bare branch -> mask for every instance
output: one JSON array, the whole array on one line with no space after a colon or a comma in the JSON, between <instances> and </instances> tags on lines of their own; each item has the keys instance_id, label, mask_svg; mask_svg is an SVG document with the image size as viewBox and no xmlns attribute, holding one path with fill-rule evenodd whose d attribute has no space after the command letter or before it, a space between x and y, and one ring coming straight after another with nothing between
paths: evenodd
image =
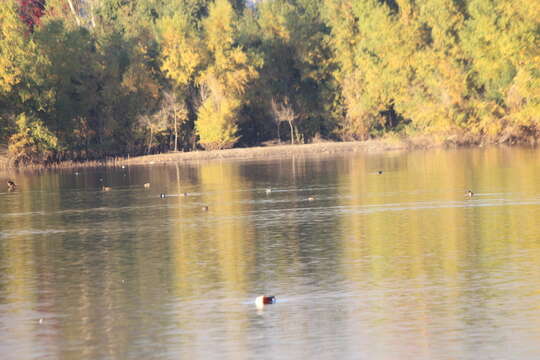
<instances>
[{"instance_id":1,"label":"bare branch","mask_svg":"<svg viewBox=\"0 0 540 360\"><path fill-rule=\"evenodd\" d=\"M279 103L272 97L271 105L273 117L275 122L277 126L278 134L279 141L281 141L279 134L279 127L281 122L288 122L291 132L291 143L294 143L294 131L293 122L299 117L295 113L292 105L289 105L288 97L285 97L283 103Z\"/></svg>"}]
</instances>

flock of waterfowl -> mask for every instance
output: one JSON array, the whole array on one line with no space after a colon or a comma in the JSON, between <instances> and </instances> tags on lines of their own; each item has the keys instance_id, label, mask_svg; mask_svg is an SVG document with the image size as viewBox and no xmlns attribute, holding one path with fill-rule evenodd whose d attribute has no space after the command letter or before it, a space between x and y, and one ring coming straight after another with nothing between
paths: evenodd
<instances>
[{"instance_id":1,"label":"flock of waterfowl","mask_svg":"<svg viewBox=\"0 0 540 360\"><path fill-rule=\"evenodd\" d=\"M14 181L8 179L7 184L9 192L13 192L18 188ZM468 190L465 194L467 198L473 198L474 194L472 190ZM103 185L101 188L102 191L107 192L112 190L112 187ZM272 188L266 188L265 191L268 196L272 193ZM143 188L150 188L151 184L149 183L144 183ZM311 196L306 199L309 201L314 201L315 197ZM167 196L165 193L161 193L159 198L164 198ZM208 206L203 206L202 210L206 211L208 210ZM184 192L181 196L188 196L188 193ZM377 173L381 174L383 173L380 169ZM103 180L101 177L100 179L101 183ZM75 174L78 175L77 171Z\"/></svg>"},{"instance_id":2,"label":"flock of waterfowl","mask_svg":"<svg viewBox=\"0 0 540 360\"><path fill-rule=\"evenodd\" d=\"M257 308L262 309L266 305L272 304L276 303L276 296L269 296L264 295L258 296L255 300L255 304ZM13 180L7 180L8 191L12 192L16 190L17 186ZM473 190L468 190L465 194L467 198L471 199L474 195ZM106 192L111 191L113 187L103 185L101 189ZM272 189L266 187L265 192L268 196L272 193ZM209 211L209 206L205 205L201 207L201 211ZM146 183L142 186L147 189L152 185L150 183ZM160 198L165 198L168 196L164 193L160 193ZM309 201L314 201L315 197L311 196L306 199ZM383 174L383 170L379 170L376 174ZM188 196L188 193L185 192L181 195ZM99 181L103 182L102 177ZM78 175L78 173L75 174Z\"/></svg>"}]
</instances>

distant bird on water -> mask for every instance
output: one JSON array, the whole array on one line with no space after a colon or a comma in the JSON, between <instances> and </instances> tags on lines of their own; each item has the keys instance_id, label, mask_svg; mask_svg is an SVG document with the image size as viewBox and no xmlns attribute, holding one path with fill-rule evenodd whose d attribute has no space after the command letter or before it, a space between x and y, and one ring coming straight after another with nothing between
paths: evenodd
<instances>
[{"instance_id":1,"label":"distant bird on water","mask_svg":"<svg viewBox=\"0 0 540 360\"><path fill-rule=\"evenodd\" d=\"M276 301L276 300L275 296L266 296L262 295L264 296L258 296L255 301L255 304L257 308L261 309L266 305L270 304L274 304Z\"/></svg>"},{"instance_id":2,"label":"distant bird on water","mask_svg":"<svg viewBox=\"0 0 540 360\"><path fill-rule=\"evenodd\" d=\"M166 196L166 194L165 193L161 193L160 196L160 198L165 198Z\"/></svg>"},{"instance_id":3,"label":"distant bird on water","mask_svg":"<svg viewBox=\"0 0 540 360\"><path fill-rule=\"evenodd\" d=\"M9 191L13 191L16 190L17 185L11 180L9 180L7 181L8 189Z\"/></svg>"},{"instance_id":4,"label":"distant bird on water","mask_svg":"<svg viewBox=\"0 0 540 360\"><path fill-rule=\"evenodd\" d=\"M111 191L112 189L112 187L106 186L102 186L102 191L106 191L104 192Z\"/></svg>"},{"instance_id":5,"label":"distant bird on water","mask_svg":"<svg viewBox=\"0 0 540 360\"><path fill-rule=\"evenodd\" d=\"M150 183L145 183L144 186L144 188L150 188Z\"/></svg>"},{"instance_id":6,"label":"distant bird on water","mask_svg":"<svg viewBox=\"0 0 540 360\"><path fill-rule=\"evenodd\" d=\"M201 210L206 212L207 211L209 210L208 206L203 206L202 205Z\"/></svg>"},{"instance_id":7,"label":"distant bird on water","mask_svg":"<svg viewBox=\"0 0 540 360\"><path fill-rule=\"evenodd\" d=\"M270 188L266 188L265 190L266 194L270 194L272 191L272 189Z\"/></svg>"},{"instance_id":8,"label":"distant bird on water","mask_svg":"<svg viewBox=\"0 0 540 360\"><path fill-rule=\"evenodd\" d=\"M470 190L469 189L466 193L466 195L468 198L472 198L474 195L474 193Z\"/></svg>"},{"instance_id":9,"label":"distant bird on water","mask_svg":"<svg viewBox=\"0 0 540 360\"><path fill-rule=\"evenodd\" d=\"M384 171L380 170L376 173L381 174L383 174L383 172Z\"/></svg>"}]
</instances>

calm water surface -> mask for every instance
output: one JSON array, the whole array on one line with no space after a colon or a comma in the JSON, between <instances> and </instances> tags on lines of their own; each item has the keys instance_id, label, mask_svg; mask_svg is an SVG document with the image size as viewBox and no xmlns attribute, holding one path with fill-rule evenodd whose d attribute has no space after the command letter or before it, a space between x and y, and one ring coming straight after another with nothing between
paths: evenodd
<instances>
[{"instance_id":1,"label":"calm water surface","mask_svg":"<svg viewBox=\"0 0 540 360\"><path fill-rule=\"evenodd\" d=\"M0 173L0 353L2 359L391 359L540 359L540 151L527 149L479 149L310 158L292 158L252 162L230 162L122 168L69 170L34 173ZM276 295L278 303L257 311L252 301L260 294ZM20 184L16 192L8 193L5 184L8 177ZM113 191L100 192L100 177ZM470 200L463 195L469 187L476 195Z\"/></svg>"}]
</instances>

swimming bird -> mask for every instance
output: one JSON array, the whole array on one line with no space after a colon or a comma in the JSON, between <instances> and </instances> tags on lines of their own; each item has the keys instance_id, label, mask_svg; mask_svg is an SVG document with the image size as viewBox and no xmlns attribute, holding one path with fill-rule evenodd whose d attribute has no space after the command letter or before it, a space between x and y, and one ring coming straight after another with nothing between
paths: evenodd
<instances>
[{"instance_id":1,"label":"swimming bird","mask_svg":"<svg viewBox=\"0 0 540 360\"><path fill-rule=\"evenodd\" d=\"M166 196L166 194L165 193L161 193L160 196L160 198L165 198Z\"/></svg>"},{"instance_id":2,"label":"swimming bird","mask_svg":"<svg viewBox=\"0 0 540 360\"><path fill-rule=\"evenodd\" d=\"M309 199L306 200L310 201L314 201L315 199L315 197L311 197L313 196L307 198Z\"/></svg>"},{"instance_id":3,"label":"swimming bird","mask_svg":"<svg viewBox=\"0 0 540 360\"><path fill-rule=\"evenodd\" d=\"M186 193L185 191L182 195L185 197L189 196L188 195L187 191Z\"/></svg>"},{"instance_id":4,"label":"swimming bird","mask_svg":"<svg viewBox=\"0 0 540 360\"><path fill-rule=\"evenodd\" d=\"M8 189L9 191L13 191L16 190L17 185L11 180L9 180L7 181Z\"/></svg>"},{"instance_id":5,"label":"swimming bird","mask_svg":"<svg viewBox=\"0 0 540 360\"><path fill-rule=\"evenodd\" d=\"M272 191L272 189L270 188L266 188L265 190L266 194L270 194Z\"/></svg>"},{"instance_id":6,"label":"swimming bird","mask_svg":"<svg viewBox=\"0 0 540 360\"><path fill-rule=\"evenodd\" d=\"M383 174L383 172L384 171L380 170L376 173L381 174Z\"/></svg>"},{"instance_id":7,"label":"swimming bird","mask_svg":"<svg viewBox=\"0 0 540 360\"><path fill-rule=\"evenodd\" d=\"M265 305L272 304L276 303L276 299L275 296L266 296L262 295L264 296L258 296L255 300L255 304L257 308L263 308L264 306Z\"/></svg>"},{"instance_id":8,"label":"swimming bird","mask_svg":"<svg viewBox=\"0 0 540 360\"><path fill-rule=\"evenodd\" d=\"M469 189L466 193L466 195L468 198L472 198L474 195L474 193L470 190Z\"/></svg>"},{"instance_id":9,"label":"swimming bird","mask_svg":"<svg viewBox=\"0 0 540 360\"><path fill-rule=\"evenodd\" d=\"M102 191L111 191L112 189L112 187L106 186L102 186Z\"/></svg>"},{"instance_id":10,"label":"swimming bird","mask_svg":"<svg viewBox=\"0 0 540 360\"><path fill-rule=\"evenodd\" d=\"M144 186L144 188L150 188L150 183L145 183Z\"/></svg>"},{"instance_id":11,"label":"swimming bird","mask_svg":"<svg viewBox=\"0 0 540 360\"><path fill-rule=\"evenodd\" d=\"M206 212L207 211L209 210L208 206L203 206L202 205L201 210Z\"/></svg>"}]
</instances>

